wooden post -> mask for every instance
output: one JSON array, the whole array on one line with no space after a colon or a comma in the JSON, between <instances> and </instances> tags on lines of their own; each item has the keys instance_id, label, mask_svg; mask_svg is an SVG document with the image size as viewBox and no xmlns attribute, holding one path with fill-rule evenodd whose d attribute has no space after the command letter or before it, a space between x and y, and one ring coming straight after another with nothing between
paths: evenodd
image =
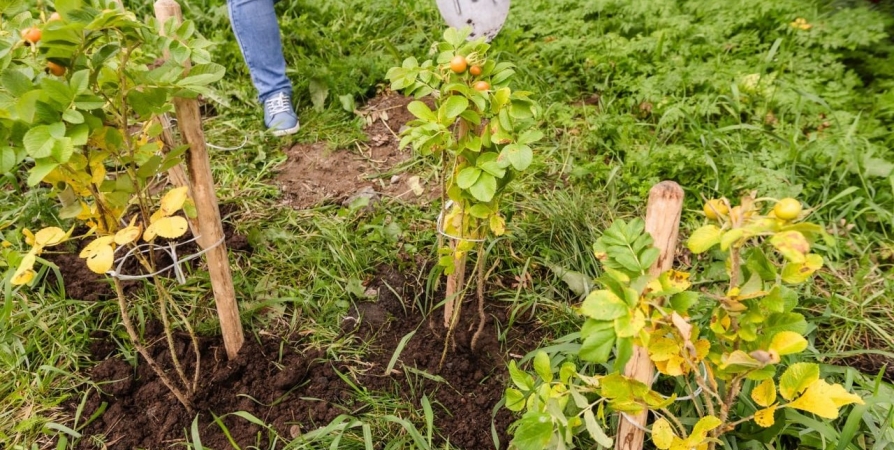
<instances>
[{"instance_id":1,"label":"wooden post","mask_svg":"<svg viewBox=\"0 0 894 450\"><path fill-rule=\"evenodd\" d=\"M672 268L677 241L684 194L682 189L676 182L664 181L654 186L650 191L647 207L645 228L653 238L655 247L660 250L660 256L650 269L650 274L656 276ZM635 416L628 415L629 419L621 416L615 444L615 450L639 450L643 448L644 434L641 428L645 427L649 411L645 411ZM645 383L651 385L655 368L646 350L635 345L632 357L625 367L624 375Z\"/></svg>"},{"instance_id":2,"label":"wooden post","mask_svg":"<svg viewBox=\"0 0 894 450\"><path fill-rule=\"evenodd\" d=\"M181 133L189 147L187 154L188 173L196 206L200 228L199 244L202 248L209 249L206 254L211 283L222 331L224 342L229 359L234 359L243 345L244 337L235 294L213 180L197 99L175 98L173 102ZM154 5L156 17L162 25L171 19L182 22L181 6L173 0L157 0ZM189 61L184 65L189 68Z\"/></svg>"}]
</instances>

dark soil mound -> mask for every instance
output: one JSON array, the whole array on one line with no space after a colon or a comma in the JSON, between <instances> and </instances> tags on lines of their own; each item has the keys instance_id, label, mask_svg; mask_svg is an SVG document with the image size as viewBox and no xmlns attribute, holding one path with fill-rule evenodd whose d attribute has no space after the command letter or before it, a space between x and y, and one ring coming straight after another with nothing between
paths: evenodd
<instances>
[{"instance_id":1,"label":"dark soil mound","mask_svg":"<svg viewBox=\"0 0 894 450\"><path fill-rule=\"evenodd\" d=\"M489 323L479 352L471 352L469 325L477 321L477 309L469 303L464 309L464 321L442 371L438 372L445 331L441 326L440 309L431 322L422 318L414 303L421 290L395 271L383 268L368 288L378 296L375 302L358 304L344 323L344 330L371 344L365 361L352 363L327 361L318 351L307 349L302 337L284 338L269 336L258 340L248 339L237 360L227 362L221 339L201 339L202 375L198 391L193 400L197 408L202 443L212 448L231 448L228 438L213 421L212 413L218 416L244 410L274 427L285 439L321 427L344 413L362 418L366 405L356 400L353 388L338 375L350 378L362 389L398 395L418 406L424 394L435 404L435 425L441 434L440 439L458 448L480 450L494 447L491 431L493 408L499 401L508 378L506 371L506 352L522 353L537 346L540 335L534 326L516 323L508 334L509 349L500 349L494 323ZM107 410L83 432L85 436L104 434L109 449L164 448L184 442L193 420L143 361L136 369L116 358L101 361L90 374L105 392L91 396L81 417L90 417L104 401L108 403ZM243 418L228 416L222 419L232 437L240 446L269 445L267 432ZM504 448L508 442L506 430L513 417L503 408L492 421ZM384 373L400 340L415 329L415 334L405 347L391 375ZM194 361L186 336L177 337L177 352L190 372ZM161 342L152 347L152 353L166 369L171 369L171 362ZM492 318L504 322L506 313L490 304L487 309ZM160 341L161 329L147 329L150 342ZM104 358L109 346L97 342L98 358ZM83 439L80 448L93 448ZM428 376L418 376L423 370Z\"/></svg>"}]
</instances>

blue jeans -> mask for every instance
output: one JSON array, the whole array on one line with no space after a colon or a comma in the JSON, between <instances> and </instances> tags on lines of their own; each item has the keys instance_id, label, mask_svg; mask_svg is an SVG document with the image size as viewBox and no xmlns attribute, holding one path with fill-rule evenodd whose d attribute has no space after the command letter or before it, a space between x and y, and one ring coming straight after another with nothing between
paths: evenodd
<instances>
[{"instance_id":1,"label":"blue jeans","mask_svg":"<svg viewBox=\"0 0 894 450\"><path fill-rule=\"evenodd\" d=\"M273 95L284 91L291 97L292 91L291 81L286 77L286 65L283 53L279 26L274 9L274 0L227 0L231 24L242 54L248 67L251 79L258 93L261 104Z\"/></svg>"}]
</instances>

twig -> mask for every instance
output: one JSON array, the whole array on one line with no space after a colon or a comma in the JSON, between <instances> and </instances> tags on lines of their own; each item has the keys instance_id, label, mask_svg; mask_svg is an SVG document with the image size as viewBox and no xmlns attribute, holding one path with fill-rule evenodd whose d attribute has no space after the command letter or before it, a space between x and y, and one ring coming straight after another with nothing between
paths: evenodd
<instances>
[{"instance_id":1,"label":"twig","mask_svg":"<svg viewBox=\"0 0 894 450\"><path fill-rule=\"evenodd\" d=\"M188 413L192 414L194 410L193 406L180 389L175 386L148 351L139 341L139 337L134 328L131 320L127 311L126 298L120 280L114 279L114 283L118 300L122 321L129 336L139 354L144 358L163 383L181 403L186 408Z\"/></svg>"},{"instance_id":2,"label":"twig","mask_svg":"<svg viewBox=\"0 0 894 450\"><path fill-rule=\"evenodd\" d=\"M484 330L486 322L486 316L484 308L485 299L484 298L484 281L489 278L500 262L498 258L489 270L484 275L484 261L485 257L484 248L484 243L479 243L479 252L477 289L479 322L477 330L474 334L471 341L471 348L473 352L477 350L478 342Z\"/></svg>"}]
</instances>

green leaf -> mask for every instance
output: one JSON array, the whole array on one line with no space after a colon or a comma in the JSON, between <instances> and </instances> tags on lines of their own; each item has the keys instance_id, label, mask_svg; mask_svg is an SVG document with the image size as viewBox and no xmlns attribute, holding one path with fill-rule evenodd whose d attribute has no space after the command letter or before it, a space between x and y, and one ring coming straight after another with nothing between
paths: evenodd
<instances>
[{"instance_id":1,"label":"green leaf","mask_svg":"<svg viewBox=\"0 0 894 450\"><path fill-rule=\"evenodd\" d=\"M308 88L313 106L316 111L322 111L325 107L325 103L329 93L329 89L327 85L324 81L314 78L309 81Z\"/></svg>"},{"instance_id":2,"label":"green leaf","mask_svg":"<svg viewBox=\"0 0 894 450\"><path fill-rule=\"evenodd\" d=\"M32 128L23 136L23 143L28 155L35 159L44 158L51 156L55 144L55 140L51 134L51 131L57 131L52 128L62 127L62 131L64 134L64 125L60 124L54 124L53 126L47 125L40 125Z\"/></svg>"},{"instance_id":3,"label":"green leaf","mask_svg":"<svg viewBox=\"0 0 894 450\"><path fill-rule=\"evenodd\" d=\"M517 412L522 411L525 407L525 397L522 392L517 389L513 388L507 388L505 392L505 402L506 406L510 411Z\"/></svg>"},{"instance_id":4,"label":"green leaf","mask_svg":"<svg viewBox=\"0 0 894 450\"><path fill-rule=\"evenodd\" d=\"M64 137L61 139L55 140L51 154L51 156L57 163L62 164L68 162L72 155L74 150L70 138Z\"/></svg>"},{"instance_id":5,"label":"green leaf","mask_svg":"<svg viewBox=\"0 0 894 450\"><path fill-rule=\"evenodd\" d=\"M502 153L514 168L519 171L523 171L529 167L533 160L533 152L530 146L518 144L509 144L503 149Z\"/></svg>"},{"instance_id":6,"label":"green leaf","mask_svg":"<svg viewBox=\"0 0 894 450\"><path fill-rule=\"evenodd\" d=\"M699 254L708 250L719 243L720 243L723 233L721 229L715 225L706 225L694 231L687 242L687 246L692 253Z\"/></svg>"},{"instance_id":7,"label":"green leaf","mask_svg":"<svg viewBox=\"0 0 894 450\"><path fill-rule=\"evenodd\" d=\"M13 68L7 68L0 76L0 83L13 97L19 97L34 88L33 81L20 71Z\"/></svg>"},{"instance_id":8,"label":"green leaf","mask_svg":"<svg viewBox=\"0 0 894 450\"><path fill-rule=\"evenodd\" d=\"M685 291L674 295L670 298L670 307L682 315L687 315L690 308L699 303L699 295L697 292L689 291Z\"/></svg>"},{"instance_id":9,"label":"green leaf","mask_svg":"<svg viewBox=\"0 0 894 450\"><path fill-rule=\"evenodd\" d=\"M34 186L41 182L43 178L55 169L59 164L47 158L35 160L35 166L32 168L27 181L28 186Z\"/></svg>"},{"instance_id":10,"label":"green leaf","mask_svg":"<svg viewBox=\"0 0 894 450\"><path fill-rule=\"evenodd\" d=\"M442 123L450 123L464 111L468 108L469 103L467 99L462 96L455 95L447 98L447 100L443 103L439 109L439 118Z\"/></svg>"},{"instance_id":11,"label":"green leaf","mask_svg":"<svg viewBox=\"0 0 894 450\"><path fill-rule=\"evenodd\" d=\"M545 383L550 383L553 379L553 374L550 359L548 355L545 351L541 350L536 353L533 363L533 366L535 371Z\"/></svg>"},{"instance_id":12,"label":"green leaf","mask_svg":"<svg viewBox=\"0 0 894 450\"><path fill-rule=\"evenodd\" d=\"M90 87L90 71L87 69L83 69L71 74L71 79L68 84L71 88L75 95L79 95L85 93Z\"/></svg>"},{"instance_id":13,"label":"green leaf","mask_svg":"<svg viewBox=\"0 0 894 450\"><path fill-rule=\"evenodd\" d=\"M416 100L409 103L407 106L408 111L412 114L419 119L432 123L437 122L437 117L434 112L430 110L428 106L424 103L420 101Z\"/></svg>"},{"instance_id":14,"label":"green leaf","mask_svg":"<svg viewBox=\"0 0 894 450\"><path fill-rule=\"evenodd\" d=\"M792 310L798 305L798 296L796 292L791 289L781 285L775 285L770 291L768 295L760 299L760 305L764 308L771 312L778 313L790 312Z\"/></svg>"},{"instance_id":15,"label":"green leaf","mask_svg":"<svg viewBox=\"0 0 894 450\"><path fill-rule=\"evenodd\" d=\"M607 290L597 290L588 295L580 307L580 313L591 318L602 321L609 321L623 316L629 314L629 307L619 296L612 292Z\"/></svg>"},{"instance_id":16,"label":"green leaf","mask_svg":"<svg viewBox=\"0 0 894 450\"><path fill-rule=\"evenodd\" d=\"M615 343L616 335L612 328L608 328L590 333L584 340L579 351L580 358L586 361L600 363L604 363L608 361Z\"/></svg>"},{"instance_id":17,"label":"green leaf","mask_svg":"<svg viewBox=\"0 0 894 450\"><path fill-rule=\"evenodd\" d=\"M19 162L17 153L15 149L11 147L0 147L0 174L5 174L11 172L16 166Z\"/></svg>"},{"instance_id":18,"label":"green leaf","mask_svg":"<svg viewBox=\"0 0 894 450\"><path fill-rule=\"evenodd\" d=\"M469 189L479 178L482 173L482 170L476 167L466 167L460 171L457 175L456 182L458 186L462 189Z\"/></svg>"},{"instance_id":19,"label":"green leaf","mask_svg":"<svg viewBox=\"0 0 894 450\"><path fill-rule=\"evenodd\" d=\"M498 155L493 152L487 152L479 155L476 161L476 166L497 178L503 178L507 170L497 162Z\"/></svg>"},{"instance_id":20,"label":"green leaf","mask_svg":"<svg viewBox=\"0 0 894 450\"><path fill-rule=\"evenodd\" d=\"M492 175L482 172L478 179L469 189L469 191L476 200L483 202L490 202L496 193L497 185L496 180Z\"/></svg>"},{"instance_id":21,"label":"green leaf","mask_svg":"<svg viewBox=\"0 0 894 450\"><path fill-rule=\"evenodd\" d=\"M543 139L544 135L541 131L535 129L533 130L528 130L521 133L516 142L523 145L527 145L540 140Z\"/></svg>"},{"instance_id":22,"label":"green leaf","mask_svg":"<svg viewBox=\"0 0 894 450\"><path fill-rule=\"evenodd\" d=\"M518 450L541 450L545 449L552 438L553 432L553 426L550 415L546 413L532 411L525 415L522 419L517 422L517 426L512 443Z\"/></svg>"},{"instance_id":23,"label":"green leaf","mask_svg":"<svg viewBox=\"0 0 894 450\"><path fill-rule=\"evenodd\" d=\"M779 393L785 399L790 401L794 398L810 385L819 379L820 375L819 365L811 363L795 363L786 370L780 378L779 383Z\"/></svg>"},{"instance_id":24,"label":"green leaf","mask_svg":"<svg viewBox=\"0 0 894 450\"><path fill-rule=\"evenodd\" d=\"M489 217L493 212L487 205L482 203L479 203L472 206L469 210L469 214L477 218L481 219L485 219Z\"/></svg>"},{"instance_id":25,"label":"green leaf","mask_svg":"<svg viewBox=\"0 0 894 450\"><path fill-rule=\"evenodd\" d=\"M584 411L584 421L588 432L593 440L598 444L609 449L613 446L613 439L609 437L599 425L593 413L592 409L589 408Z\"/></svg>"},{"instance_id":26,"label":"green leaf","mask_svg":"<svg viewBox=\"0 0 894 450\"><path fill-rule=\"evenodd\" d=\"M180 80L176 85L185 87L191 85L206 86L222 79L225 74L225 69L222 65L214 63L194 65L190 70L188 76Z\"/></svg>"},{"instance_id":27,"label":"green leaf","mask_svg":"<svg viewBox=\"0 0 894 450\"><path fill-rule=\"evenodd\" d=\"M62 119L66 122L73 124L81 124L84 122L84 118L83 114L79 111L74 109L66 109L62 115Z\"/></svg>"},{"instance_id":28,"label":"green leaf","mask_svg":"<svg viewBox=\"0 0 894 450\"><path fill-rule=\"evenodd\" d=\"M530 375L518 369L516 363L513 359L509 364L509 369L510 377L517 388L526 391L530 391L534 386L534 380Z\"/></svg>"}]
</instances>

